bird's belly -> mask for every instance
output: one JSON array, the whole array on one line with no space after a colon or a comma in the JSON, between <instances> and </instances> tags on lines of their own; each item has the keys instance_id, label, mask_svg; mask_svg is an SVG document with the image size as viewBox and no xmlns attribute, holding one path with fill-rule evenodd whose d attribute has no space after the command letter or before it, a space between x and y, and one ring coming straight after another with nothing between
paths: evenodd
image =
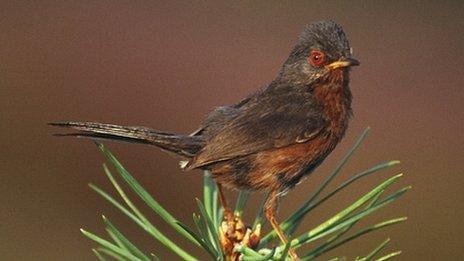
<instances>
[{"instance_id":1,"label":"bird's belly","mask_svg":"<svg viewBox=\"0 0 464 261\"><path fill-rule=\"evenodd\" d=\"M219 183L229 188L264 191L277 190L284 191L294 186L300 181L302 177L308 174L322 162L335 146L328 137L319 137L304 143L291 145L286 147L263 151L253 154L215 164L211 169L214 179Z\"/></svg>"}]
</instances>

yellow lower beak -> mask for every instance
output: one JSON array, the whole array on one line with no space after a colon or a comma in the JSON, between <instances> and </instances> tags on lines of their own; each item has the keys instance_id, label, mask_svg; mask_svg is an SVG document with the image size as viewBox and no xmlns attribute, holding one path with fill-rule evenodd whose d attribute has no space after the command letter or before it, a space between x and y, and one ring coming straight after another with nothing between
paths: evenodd
<instances>
[{"instance_id":1,"label":"yellow lower beak","mask_svg":"<svg viewBox=\"0 0 464 261\"><path fill-rule=\"evenodd\" d=\"M337 61L333 62L325 67L331 70L339 68L354 66L356 66L360 65L360 62L358 60L351 58L344 58L344 59Z\"/></svg>"}]
</instances>

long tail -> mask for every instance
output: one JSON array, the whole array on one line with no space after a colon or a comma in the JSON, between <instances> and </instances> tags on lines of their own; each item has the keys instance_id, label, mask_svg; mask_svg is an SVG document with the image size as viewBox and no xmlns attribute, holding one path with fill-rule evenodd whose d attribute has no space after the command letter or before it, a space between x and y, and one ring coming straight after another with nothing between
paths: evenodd
<instances>
[{"instance_id":1,"label":"long tail","mask_svg":"<svg viewBox=\"0 0 464 261\"><path fill-rule=\"evenodd\" d=\"M115 140L136 143L150 144L154 145L163 149L185 157L193 157L203 146L203 141L201 136L178 135L170 133L166 133L143 127L132 127L90 122L55 122L48 125L71 128L80 131L75 133L54 134L58 136L69 136L89 138Z\"/></svg>"}]
</instances>

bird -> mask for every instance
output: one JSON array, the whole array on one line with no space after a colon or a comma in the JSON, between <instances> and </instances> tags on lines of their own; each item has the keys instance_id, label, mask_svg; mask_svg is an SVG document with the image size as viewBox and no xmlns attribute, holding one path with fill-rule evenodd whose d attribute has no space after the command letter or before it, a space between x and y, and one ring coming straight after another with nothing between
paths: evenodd
<instances>
[{"instance_id":1,"label":"bird","mask_svg":"<svg viewBox=\"0 0 464 261\"><path fill-rule=\"evenodd\" d=\"M276 219L279 199L319 166L342 139L348 127L348 123L352 115L352 96L349 85L351 67L359 65L359 61L355 59L347 37L340 25L333 21L318 21L305 26L276 76L269 84L257 90L235 104L215 108L206 118L197 130L189 134L178 134L160 131L145 127L133 127L99 123L67 121L50 123L51 125L70 128L77 131L58 135L115 140L153 145L181 157L180 166L185 170L200 169L210 171L219 189L219 197L224 209L224 216L231 218L231 212L224 195L224 188L265 192L269 195L264 205L265 216L283 243L287 244L288 240ZM291 248L289 254L293 260L299 260L296 252Z\"/></svg>"}]
</instances>

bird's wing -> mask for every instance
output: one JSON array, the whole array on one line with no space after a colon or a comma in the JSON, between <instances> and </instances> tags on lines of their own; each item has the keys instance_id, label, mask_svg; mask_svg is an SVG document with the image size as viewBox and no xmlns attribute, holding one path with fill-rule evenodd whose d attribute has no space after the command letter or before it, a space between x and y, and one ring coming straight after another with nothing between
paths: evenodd
<instances>
[{"instance_id":1,"label":"bird's wing","mask_svg":"<svg viewBox=\"0 0 464 261\"><path fill-rule=\"evenodd\" d=\"M233 106L222 106L217 108L211 112L202 124L202 126L190 134L190 136L198 136L209 137L213 133L217 133L223 126L224 122L228 122L232 119L236 117L239 110Z\"/></svg>"},{"instance_id":2,"label":"bird's wing","mask_svg":"<svg viewBox=\"0 0 464 261\"><path fill-rule=\"evenodd\" d=\"M255 153L261 151L270 149L284 147L293 144L306 142L316 136L325 126L325 122L321 114L321 108L315 104L304 100L297 99L290 102L286 101L281 104L270 106L261 104L244 109L241 113L228 122L223 124L222 128L216 132L207 140L206 144L195 156L190 162L187 167L189 169L197 168L217 162Z\"/></svg>"}]
</instances>

